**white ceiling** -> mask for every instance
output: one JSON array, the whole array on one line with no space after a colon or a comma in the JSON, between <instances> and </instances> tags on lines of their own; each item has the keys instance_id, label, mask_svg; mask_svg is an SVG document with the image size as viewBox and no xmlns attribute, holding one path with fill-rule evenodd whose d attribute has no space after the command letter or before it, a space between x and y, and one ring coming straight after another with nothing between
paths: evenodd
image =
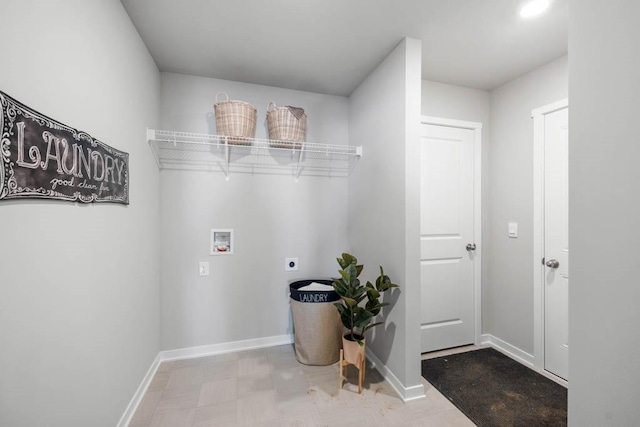
<instances>
[{"instance_id":1,"label":"white ceiling","mask_svg":"<svg viewBox=\"0 0 640 427\"><path fill-rule=\"evenodd\" d=\"M161 71L168 71L336 95L349 95L360 83L405 36L423 40L422 77L426 79L463 86L489 90L565 54L567 50L567 0L553 0L550 9L536 19L523 20L518 14L522 1L516 0L158 0L121 0Z\"/></svg>"}]
</instances>

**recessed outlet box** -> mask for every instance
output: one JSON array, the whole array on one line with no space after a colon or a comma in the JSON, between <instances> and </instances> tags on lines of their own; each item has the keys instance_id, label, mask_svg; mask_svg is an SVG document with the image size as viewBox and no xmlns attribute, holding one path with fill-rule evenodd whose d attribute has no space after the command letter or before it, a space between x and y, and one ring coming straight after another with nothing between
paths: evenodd
<instances>
[{"instance_id":1,"label":"recessed outlet box","mask_svg":"<svg viewBox=\"0 0 640 427\"><path fill-rule=\"evenodd\" d=\"M233 229L211 229L210 250L210 255L232 255L234 252L234 234Z\"/></svg>"},{"instance_id":2,"label":"recessed outlet box","mask_svg":"<svg viewBox=\"0 0 640 427\"><path fill-rule=\"evenodd\" d=\"M209 276L210 272L210 266L209 262L199 262L199 276Z\"/></svg>"},{"instance_id":3,"label":"recessed outlet box","mask_svg":"<svg viewBox=\"0 0 640 427\"><path fill-rule=\"evenodd\" d=\"M297 257L293 257L291 258L285 258L285 271L297 271L298 269L298 259Z\"/></svg>"}]
</instances>

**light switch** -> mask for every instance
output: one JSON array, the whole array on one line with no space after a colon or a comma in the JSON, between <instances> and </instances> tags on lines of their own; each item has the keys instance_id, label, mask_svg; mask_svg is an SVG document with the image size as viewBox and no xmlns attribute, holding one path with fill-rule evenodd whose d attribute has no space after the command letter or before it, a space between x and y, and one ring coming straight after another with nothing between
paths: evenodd
<instances>
[{"instance_id":1,"label":"light switch","mask_svg":"<svg viewBox=\"0 0 640 427\"><path fill-rule=\"evenodd\" d=\"M199 262L199 276L209 276L210 270L210 266L209 262Z\"/></svg>"},{"instance_id":2,"label":"light switch","mask_svg":"<svg viewBox=\"0 0 640 427\"><path fill-rule=\"evenodd\" d=\"M508 236L511 238L518 238L518 223L514 222L510 222L509 224L508 222Z\"/></svg>"}]
</instances>

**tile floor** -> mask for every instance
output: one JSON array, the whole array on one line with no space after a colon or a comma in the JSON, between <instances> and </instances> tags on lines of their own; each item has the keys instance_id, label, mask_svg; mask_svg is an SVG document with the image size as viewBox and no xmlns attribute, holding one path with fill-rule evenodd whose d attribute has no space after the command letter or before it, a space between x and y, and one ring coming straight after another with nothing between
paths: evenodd
<instances>
[{"instance_id":1,"label":"tile floor","mask_svg":"<svg viewBox=\"0 0 640 427\"><path fill-rule=\"evenodd\" d=\"M129 427L146 427L259 426L264 427L279 426L398 426L432 426L437 427L474 425L435 389L424 380L426 398L404 404L397 396L392 388L375 369L369 368L366 373L363 395L357 394L357 371L350 366L347 372L348 380L341 391L338 387L338 364L320 367L301 365L295 358L293 346L287 345L264 349L162 363L151 383Z\"/></svg>"}]
</instances>

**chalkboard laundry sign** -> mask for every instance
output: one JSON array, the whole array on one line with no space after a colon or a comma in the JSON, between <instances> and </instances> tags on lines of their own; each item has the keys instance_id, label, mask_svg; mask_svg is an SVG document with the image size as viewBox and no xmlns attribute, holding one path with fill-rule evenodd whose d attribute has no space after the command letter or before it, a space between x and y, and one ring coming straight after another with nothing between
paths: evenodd
<instances>
[{"instance_id":1,"label":"chalkboard laundry sign","mask_svg":"<svg viewBox=\"0 0 640 427\"><path fill-rule=\"evenodd\" d=\"M129 203L129 164L128 153L117 150L95 139L88 134L77 130L54 120L28 107L0 91L0 106L2 110L0 117L0 200L35 198L55 199L88 203L96 202Z\"/></svg>"}]
</instances>

